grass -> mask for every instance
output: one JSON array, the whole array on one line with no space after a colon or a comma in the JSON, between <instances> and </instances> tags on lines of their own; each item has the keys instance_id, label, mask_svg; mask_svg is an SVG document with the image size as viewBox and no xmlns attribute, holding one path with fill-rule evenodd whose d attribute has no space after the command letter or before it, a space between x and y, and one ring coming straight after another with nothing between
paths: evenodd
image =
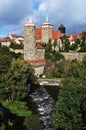
<instances>
[{"instance_id":1,"label":"grass","mask_svg":"<svg viewBox=\"0 0 86 130\"><path fill-rule=\"evenodd\" d=\"M26 106L26 102L22 102L18 101L10 102L3 101L2 104L5 108L9 109L12 114L16 114L18 116L28 116L32 115L32 111L27 109L29 108Z\"/></svg>"}]
</instances>

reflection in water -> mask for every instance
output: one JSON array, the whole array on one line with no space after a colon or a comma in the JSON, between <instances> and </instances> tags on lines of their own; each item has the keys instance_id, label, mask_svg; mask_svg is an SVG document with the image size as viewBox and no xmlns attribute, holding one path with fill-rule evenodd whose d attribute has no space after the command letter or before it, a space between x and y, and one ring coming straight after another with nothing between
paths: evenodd
<instances>
[{"instance_id":1,"label":"reflection in water","mask_svg":"<svg viewBox=\"0 0 86 130\"><path fill-rule=\"evenodd\" d=\"M36 102L37 106L37 108L40 120L43 122L45 128L43 129L46 130L53 130L51 123L51 117L53 112L53 108L55 103L52 97L49 95L44 87L41 87L39 90L34 92L35 93L30 94L30 96L32 99L32 100Z\"/></svg>"}]
</instances>

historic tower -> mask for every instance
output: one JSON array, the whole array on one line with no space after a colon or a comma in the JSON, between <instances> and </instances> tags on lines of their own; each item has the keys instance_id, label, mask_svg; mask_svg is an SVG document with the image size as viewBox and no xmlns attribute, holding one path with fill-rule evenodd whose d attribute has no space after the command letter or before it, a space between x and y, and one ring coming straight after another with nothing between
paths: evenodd
<instances>
[{"instance_id":1,"label":"historic tower","mask_svg":"<svg viewBox=\"0 0 86 130\"><path fill-rule=\"evenodd\" d=\"M47 42L48 44L49 39L52 39L52 30L53 26L50 22L49 24L48 16L47 14L46 19L46 21L42 24L41 29L42 27L42 42L46 44Z\"/></svg>"},{"instance_id":2,"label":"historic tower","mask_svg":"<svg viewBox=\"0 0 86 130\"><path fill-rule=\"evenodd\" d=\"M30 19L30 21L25 23L24 26L24 62L28 62L29 63L33 66L35 71L35 75L39 76L40 75L43 73L45 63L44 54L45 50L44 47L39 44L36 44L36 30L34 22Z\"/></svg>"},{"instance_id":3,"label":"historic tower","mask_svg":"<svg viewBox=\"0 0 86 130\"><path fill-rule=\"evenodd\" d=\"M32 60L36 59L36 41L35 30L35 26L34 22L30 19L30 21L25 23L24 26L24 60L29 60L27 61Z\"/></svg>"}]
</instances>

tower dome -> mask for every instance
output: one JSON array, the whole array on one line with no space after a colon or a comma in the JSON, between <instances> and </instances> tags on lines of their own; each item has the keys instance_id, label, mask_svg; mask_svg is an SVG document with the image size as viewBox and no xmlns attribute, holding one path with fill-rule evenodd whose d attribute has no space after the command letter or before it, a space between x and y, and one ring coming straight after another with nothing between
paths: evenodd
<instances>
[{"instance_id":1,"label":"tower dome","mask_svg":"<svg viewBox=\"0 0 86 130\"><path fill-rule=\"evenodd\" d=\"M26 26L35 26L35 24L32 20L32 18L30 18L30 20L23 25Z\"/></svg>"}]
</instances>

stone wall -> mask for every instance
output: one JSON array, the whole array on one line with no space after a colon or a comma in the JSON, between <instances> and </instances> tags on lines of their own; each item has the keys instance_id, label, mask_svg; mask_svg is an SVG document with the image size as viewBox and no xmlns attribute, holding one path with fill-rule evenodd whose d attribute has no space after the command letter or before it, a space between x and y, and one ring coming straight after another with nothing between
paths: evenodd
<instances>
[{"instance_id":1,"label":"stone wall","mask_svg":"<svg viewBox=\"0 0 86 130\"><path fill-rule=\"evenodd\" d=\"M45 58L44 57L45 49L37 49L37 50L36 54L37 52L36 56L37 54L37 59Z\"/></svg>"},{"instance_id":2,"label":"stone wall","mask_svg":"<svg viewBox=\"0 0 86 130\"><path fill-rule=\"evenodd\" d=\"M70 52L66 53L64 52L60 54L64 55L65 59L69 61L76 59L78 60L82 60L82 59L86 54L86 53L82 52L84 53L79 52L81 53L77 52Z\"/></svg>"},{"instance_id":3,"label":"stone wall","mask_svg":"<svg viewBox=\"0 0 86 130\"><path fill-rule=\"evenodd\" d=\"M49 39L52 39L52 28L44 27L46 28L42 28L42 42L47 43L48 43Z\"/></svg>"},{"instance_id":4,"label":"stone wall","mask_svg":"<svg viewBox=\"0 0 86 130\"><path fill-rule=\"evenodd\" d=\"M42 66L39 66L34 68L35 70L35 75L39 77L42 73L43 75L44 68L43 64Z\"/></svg>"}]
</instances>

